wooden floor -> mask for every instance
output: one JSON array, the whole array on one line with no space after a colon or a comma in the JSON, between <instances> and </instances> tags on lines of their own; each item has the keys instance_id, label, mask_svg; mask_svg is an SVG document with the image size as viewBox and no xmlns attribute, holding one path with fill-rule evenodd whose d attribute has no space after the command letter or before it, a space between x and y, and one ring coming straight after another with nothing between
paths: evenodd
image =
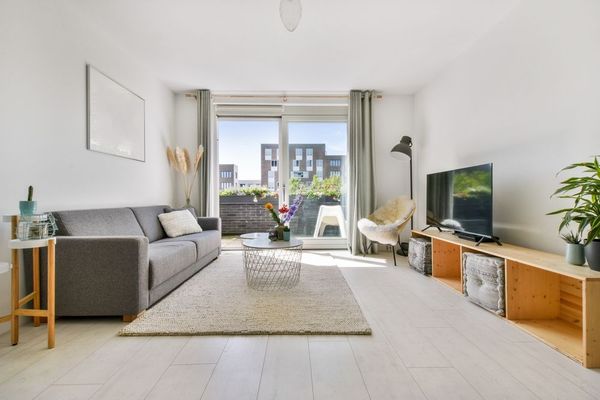
<instances>
[{"instance_id":1,"label":"wooden floor","mask_svg":"<svg viewBox=\"0 0 600 400\"><path fill-rule=\"evenodd\" d=\"M59 320L57 324L57 347L51 351L45 348L45 329L25 325L19 346L9 346L9 335L0 335L0 400L43 399L75 400L80 399L286 399L344 399L600 399L600 370L587 370L503 320L471 304L449 287L417 273L403 265L393 268L388 258L380 256L354 258L343 252L331 252L351 287L375 333L370 337L352 336L315 337L301 336L169 337L119 337L115 335L123 323L115 319L79 319ZM310 262L329 255L313 255L306 258Z\"/></svg>"}]
</instances>

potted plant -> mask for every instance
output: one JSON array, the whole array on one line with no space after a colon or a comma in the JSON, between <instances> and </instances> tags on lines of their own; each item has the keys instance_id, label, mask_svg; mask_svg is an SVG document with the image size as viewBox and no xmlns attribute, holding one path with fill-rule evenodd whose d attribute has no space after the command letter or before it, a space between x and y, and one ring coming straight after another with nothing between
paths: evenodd
<instances>
[{"instance_id":1,"label":"potted plant","mask_svg":"<svg viewBox=\"0 0 600 400\"><path fill-rule=\"evenodd\" d=\"M31 215L35 214L37 206L37 202L33 200L33 187L29 185L28 190L28 196L27 201L20 201L19 204L20 214L23 215Z\"/></svg>"},{"instance_id":2,"label":"potted plant","mask_svg":"<svg viewBox=\"0 0 600 400\"><path fill-rule=\"evenodd\" d=\"M559 173L566 170L582 169L583 175L569 178L561 182L561 186L551 195L573 200L573 207L561 209L550 213L548 215L563 214L563 219L559 227L559 232L570 223L572 222L578 225L577 235L585 236L585 254L589 267L594 270L600 271L600 164L596 155L593 161L572 164L562 169Z\"/></svg>"},{"instance_id":3,"label":"potted plant","mask_svg":"<svg viewBox=\"0 0 600 400\"><path fill-rule=\"evenodd\" d=\"M291 232L290 231L289 224L298 210L303 200L303 195L298 195L291 206L284 204L277 210L280 213L277 213L271 203L266 203L264 207L270 214L272 218L276 223L275 230L268 236L273 240L282 240L289 241Z\"/></svg>"},{"instance_id":4,"label":"potted plant","mask_svg":"<svg viewBox=\"0 0 600 400\"><path fill-rule=\"evenodd\" d=\"M582 235L578 232L573 232L571 231L565 234L561 234L561 238L566 242L566 246L565 257L568 263L579 266L582 266L585 262L584 246L582 243Z\"/></svg>"}]
</instances>

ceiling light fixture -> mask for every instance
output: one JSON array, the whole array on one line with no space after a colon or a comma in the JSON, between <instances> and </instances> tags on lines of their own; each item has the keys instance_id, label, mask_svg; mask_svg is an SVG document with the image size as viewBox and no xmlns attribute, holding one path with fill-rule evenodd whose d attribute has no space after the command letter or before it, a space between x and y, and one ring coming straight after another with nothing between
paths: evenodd
<instances>
[{"instance_id":1,"label":"ceiling light fixture","mask_svg":"<svg viewBox=\"0 0 600 400\"><path fill-rule=\"evenodd\" d=\"M302 16L302 6L300 0L280 0L280 16L283 23L285 27L288 31L293 32L297 27L299 23Z\"/></svg>"}]
</instances>

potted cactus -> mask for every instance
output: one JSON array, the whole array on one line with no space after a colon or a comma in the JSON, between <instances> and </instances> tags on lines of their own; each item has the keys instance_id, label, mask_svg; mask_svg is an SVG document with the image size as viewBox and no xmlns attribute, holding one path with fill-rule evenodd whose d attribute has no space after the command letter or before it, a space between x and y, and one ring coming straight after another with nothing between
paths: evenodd
<instances>
[{"instance_id":1,"label":"potted cactus","mask_svg":"<svg viewBox=\"0 0 600 400\"><path fill-rule=\"evenodd\" d=\"M20 214L23 215L31 215L35 214L37 206L37 202L33 200L33 187L29 185L28 190L28 194L27 201L20 201L19 204Z\"/></svg>"}]
</instances>

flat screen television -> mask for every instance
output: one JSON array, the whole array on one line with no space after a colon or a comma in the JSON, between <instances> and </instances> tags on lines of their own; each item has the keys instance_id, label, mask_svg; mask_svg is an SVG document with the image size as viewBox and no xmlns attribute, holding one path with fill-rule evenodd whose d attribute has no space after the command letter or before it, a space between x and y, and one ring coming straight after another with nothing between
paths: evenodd
<instances>
[{"instance_id":1,"label":"flat screen television","mask_svg":"<svg viewBox=\"0 0 600 400\"><path fill-rule=\"evenodd\" d=\"M474 240L496 240L493 234L493 208L492 163L480 165L431 174L427 174L427 224L434 227L452 229L457 235Z\"/></svg>"}]
</instances>

